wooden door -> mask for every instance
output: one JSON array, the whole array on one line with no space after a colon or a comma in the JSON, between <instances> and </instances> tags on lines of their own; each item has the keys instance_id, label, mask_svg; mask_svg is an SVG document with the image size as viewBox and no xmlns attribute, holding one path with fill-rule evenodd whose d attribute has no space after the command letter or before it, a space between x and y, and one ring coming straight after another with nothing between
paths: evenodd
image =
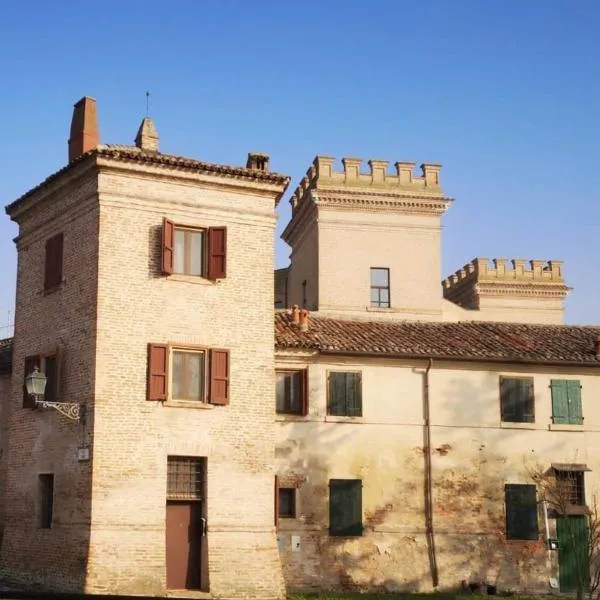
<instances>
[{"instance_id":1,"label":"wooden door","mask_svg":"<svg viewBox=\"0 0 600 600\"><path fill-rule=\"evenodd\" d=\"M559 542L559 583L561 592L576 592L581 582L585 591L589 585L588 535L587 518L583 516L565 516L557 519L557 535Z\"/></svg>"},{"instance_id":2,"label":"wooden door","mask_svg":"<svg viewBox=\"0 0 600 600\"><path fill-rule=\"evenodd\" d=\"M173 590L196 589L203 589L204 578L202 575L204 562L202 548L206 546L204 522L202 515L202 502L167 502L166 517L166 554L167 576L167 588Z\"/></svg>"}]
</instances>

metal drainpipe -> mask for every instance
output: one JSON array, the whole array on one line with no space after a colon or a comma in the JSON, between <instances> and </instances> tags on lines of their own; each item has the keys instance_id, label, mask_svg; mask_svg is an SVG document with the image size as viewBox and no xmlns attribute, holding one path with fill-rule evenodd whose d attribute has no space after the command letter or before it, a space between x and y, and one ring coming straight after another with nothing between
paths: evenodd
<instances>
[{"instance_id":1,"label":"metal drainpipe","mask_svg":"<svg viewBox=\"0 0 600 600\"><path fill-rule=\"evenodd\" d=\"M423 429L424 445L424 482L426 538L433 588L437 588L439 583L439 579L436 552L434 531L433 524L433 500L431 454L431 436L430 413L430 393L429 374L433 364L433 359L430 358L424 374L423 399L423 409L424 425Z\"/></svg>"}]
</instances>

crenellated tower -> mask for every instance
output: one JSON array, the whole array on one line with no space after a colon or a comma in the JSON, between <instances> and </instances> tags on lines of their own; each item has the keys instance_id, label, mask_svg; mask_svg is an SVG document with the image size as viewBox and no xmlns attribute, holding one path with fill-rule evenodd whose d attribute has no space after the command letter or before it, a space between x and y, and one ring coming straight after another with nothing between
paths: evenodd
<instances>
[{"instance_id":1,"label":"crenellated tower","mask_svg":"<svg viewBox=\"0 0 600 600\"><path fill-rule=\"evenodd\" d=\"M441 274L440 219L452 201L444 195L440 185L440 164L422 163L420 176L414 173L415 162L395 162L395 172L390 173L387 160L368 160L369 172L361 171L362 159L350 157L342 158L342 170L335 169L335 157L318 155L290 199L293 217L281 237L292 247L291 263L287 277L287 299L289 304L298 304L313 310L349 316L367 316L371 318L407 318L440 320L442 313Z\"/></svg>"}]
</instances>

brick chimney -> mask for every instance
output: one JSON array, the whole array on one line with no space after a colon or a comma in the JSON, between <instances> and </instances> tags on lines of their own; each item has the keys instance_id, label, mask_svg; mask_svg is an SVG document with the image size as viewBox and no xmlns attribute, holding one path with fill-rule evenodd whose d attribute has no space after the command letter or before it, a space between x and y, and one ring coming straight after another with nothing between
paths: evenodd
<instances>
[{"instance_id":1,"label":"brick chimney","mask_svg":"<svg viewBox=\"0 0 600 600\"><path fill-rule=\"evenodd\" d=\"M100 141L97 119L97 115L96 100L89 97L84 97L74 105L70 131L70 138L68 144L68 152L69 162L71 162L84 153L97 147Z\"/></svg>"},{"instance_id":2,"label":"brick chimney","mask_svg":"<svg viewBox=\"0 0 600 600\"><path fill-rule=\"evenodd\" d=\"M247 159L246 168L253 170L264 171L269 171L269 155L265 153L257 152L250 152Z\"/></svg>"}]
</instances>

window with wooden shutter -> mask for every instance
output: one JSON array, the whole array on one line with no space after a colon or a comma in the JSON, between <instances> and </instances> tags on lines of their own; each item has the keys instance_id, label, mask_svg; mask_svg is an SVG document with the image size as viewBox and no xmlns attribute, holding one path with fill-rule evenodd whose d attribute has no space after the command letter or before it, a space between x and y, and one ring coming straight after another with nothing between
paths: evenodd
<instances>
[{"instance_id":1,"label":"window with wooden shutter","mask_svg":"<svg viewBox=\"0 0 600 600\"><path fill-rule=\"evenodd\" d=\"M225 405L229 404L229 391L230 387L229 380L229 351L221 349L210 349L210 378L209 403L217 405Z\"/></svg>"},{"instance_id":2,"label":"window with wooden shutter","mask_svg":"<svg viewBox=\"0 0 600 600\"><path fill-rule=\"evenodd\" d=\"M505 422L516 422L533 423L535 419L534 412L534 403L533 378L516 378L500 377L501 420Z\"/></svg>"},{"instance_id":3,"label":"window with wooden shutter","mask_svg":"<svg viewBox=\"0 0 600 600\"><path fill-rule=\"evenodd\" d=\"M169 274L173 273L174 259L174 223L166 218L163 218L162 239L162 248L161 261L162 273Z\"/></svg>"},{"instance_id":4,"label":"window with wooden shutter","mask_svg":"<svg viewBox=\"0 0 600 600\"><path fill-rule=\"evenodd\" d=\"M41 357L38 355L33 355L25 358L24 365L23 390L23 408L35 408L36 404L35 402L35 398L29 395L26 388L25 382L25 378L34 371L36 367L39 369L41 368Z\"/></svg>"},{"instance_id":5,"label":"window with wooden shutter","mask_svg":"<svg viewBox=\"0 0 600 600\"><path fill-rule=\"evenodd\" d=\"M44 356L42 362L41 370L46 375L47 379L44 397L44 400L50 402L55 402L59 401L59 393L60 365L58 352L54 355L48 356Z\"/></svg>"},{"instance_id":6,"label":"window with wooden shutter","mask_svg":"<svg viewBox=\"0 0 600 600\"><path fill-rule=\"evenodd\" d=\"M536 486L528 484L505 484L506 531L506 538L510 540L538 540L538 516L536 494Z\"/></svg>"},{"instance_id":7,"label":"window with wooden shutter","mask_svg":"<svg viewBox=\"0 0 600 600\"><path fill-rule=\"evenodd\" d=\"M208 231L208 262L207 277L210 279L221 279L226 277L226 255L227 233L226 228L222 227L211 227Z\"/></svg>"},{"instance_id":8,"label":"window with wooden shutter","mask_svg":"<svg viewBox=\"0 0 600 600\"><path fill-rule=\"evenodd\" d=\"M276 412L280 414L293 414L305 416L308 410L307 388L308 384L307 369L302 370L292 371L277 370L276 374Z\"/></svg>"},{"instance_id":9,"label":"window with wooden shutter","mask_svg":"<svg viewBox=\"0 0 600 600\"><path fill-rule=\"evenodd\" d=\"M274 523L276 531L278 530L279 526L279 479L278 475L274 475Z\"/></svg>"},{"instance_id":10,"label":"window with wooden shutter","mask_svg":"<svg viewBox=\"0 0 600 600\"><path fill-rule=\"evenodd\" d=\"M362 416L362 382L361 373L357 372L329 372L328 399L328 409L327 414L333 416L353 416L358 417Z\"/></svg>"},{"instance_id":11,"label":"window with wooden shutter","mask_svg":"<svg viewBox=\"0 0 600 600\"><path fill-rule=\"evenodd\" d=\"M147 399L153 401L163 401L167 399L168 363L168 346L161 344L149 344L148 349L148 376Z\"/></svg>"},{"instance_id":12,"label":"window with wooden shutter","mask_svg":"<svg viewBox=\"0 0 600 600\"><path fill-rule=\"evenodd\" d=\"M581 393L581 385L579 380L551 380L552 412L552 419L554 424L583 424Z\"/></svg>"},{"instance_id":13,"label":"window with wooden shutter","mask_svg":"<svg viewBox=\"0 0 600 600\"><path fill-rule=\"evenodd\" d=\"M62 281L63 253L63 233L60 233L46 240L45 251L44 289L49 290L60 285Z\"/></svg>"},{"instance_id":14,"label":"window with wooden shutter","mask_svg":"<svg viewBox=\"0 0 600 600\"><path fill-rule=\"evenodd\" d=\"M330 519L329 528L331 536L360 536L363 534L362 513L362 481L353 479L331 479L329 487L329 515Z\"/></svg>"}]
</instances>

